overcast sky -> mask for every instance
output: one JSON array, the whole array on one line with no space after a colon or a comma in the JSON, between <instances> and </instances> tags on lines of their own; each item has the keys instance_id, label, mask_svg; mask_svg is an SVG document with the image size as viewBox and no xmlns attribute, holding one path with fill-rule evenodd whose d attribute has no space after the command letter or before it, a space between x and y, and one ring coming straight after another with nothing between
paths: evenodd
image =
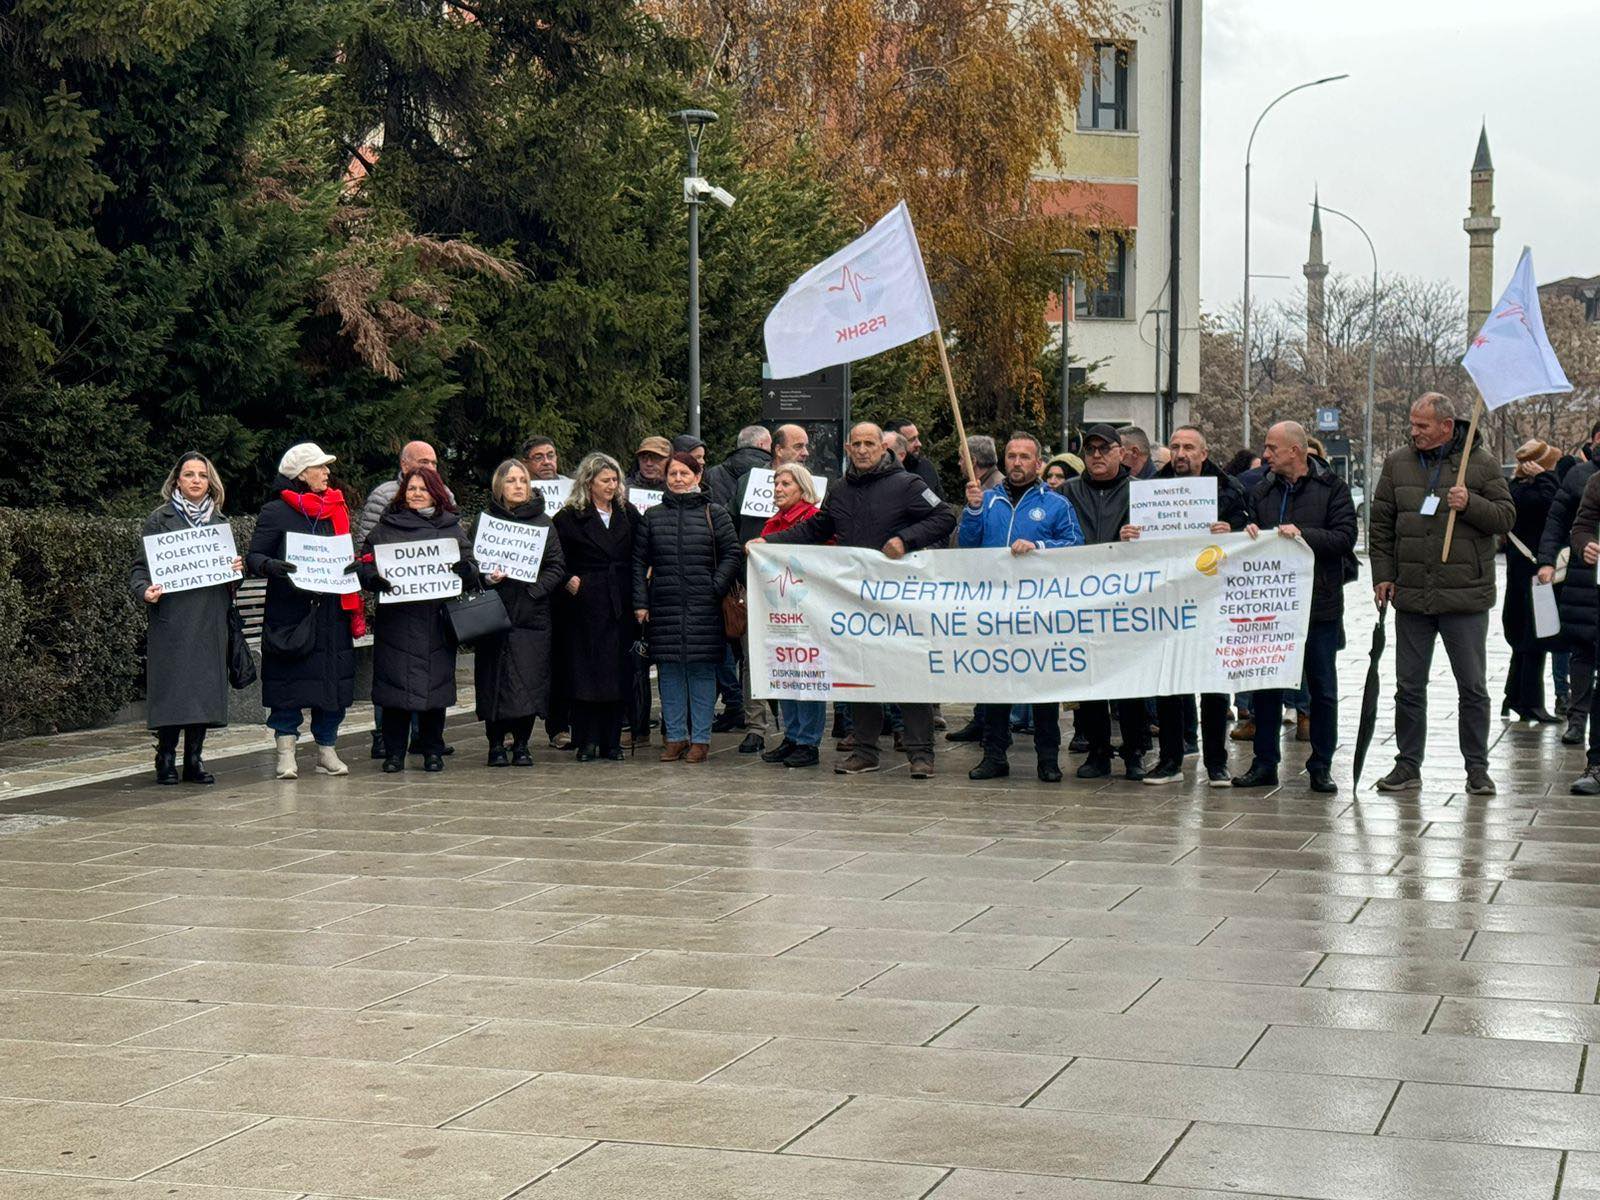
<instances>
[{"instance_id":1,"label":"overcast sky","mask_svg":"<svg viewBox=\"0 0 1600 1200\"><path fill-rule=\"evenodd\" d=\"M1508 278L1523 244L1532 245L1539 280L1600 273L1600 134L1593 98L1600 53L1600 5L1594 0L1454 0L1205 0L1202 124L1201 300L1206 310L1222 310L1239 298L1242 283L1243 163L1250 128L1263 107L1285 89L1317 77L1348 72L1352 78L1295 94L1276 107L1260 127L1253 154L1252 272L1291 275L1289 280L1255 280L1253 293L1268 300L1288 299L1302 286L1313 189L1363 223L1376 246L1381 270L1449 280L1466 292L1468 177L1481 121L1486 120L1495 171L1495 210L1503 223L1496 239L1496 293ZM1370 273L1366 244L1348 223L1324 218L1325 252L1334 272Z\"/></svg>"}]
</instances>

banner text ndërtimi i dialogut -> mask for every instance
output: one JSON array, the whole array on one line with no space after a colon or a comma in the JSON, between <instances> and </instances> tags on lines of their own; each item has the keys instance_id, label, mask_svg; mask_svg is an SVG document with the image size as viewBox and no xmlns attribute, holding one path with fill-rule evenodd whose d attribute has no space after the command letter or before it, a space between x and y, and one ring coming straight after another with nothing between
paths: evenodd
<instances>
[{"instance_id":1,"label":"banner text nd\u00ebrtimi i dialogut","mask_svg":"<svg viewBox=\"0 0 1600 1200\"><path fill-rule=\"evenodd\" d=\"M1266 532L1256 541L1243 534L1128 542L1014 555L1004 549L924 551L892 561L876 550L767 544L752 547L747 567L754 692L761 697L908 702L1038 702L1299 687L1310 608L1313 556L1305 544Z\"/></svg>"}]
</instances>

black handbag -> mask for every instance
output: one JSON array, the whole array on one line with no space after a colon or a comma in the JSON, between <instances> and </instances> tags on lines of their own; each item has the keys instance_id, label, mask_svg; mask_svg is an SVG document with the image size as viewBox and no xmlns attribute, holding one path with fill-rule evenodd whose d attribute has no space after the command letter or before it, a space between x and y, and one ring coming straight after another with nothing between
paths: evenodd
<instances>
[{"instance_id":1,"label":"black handbag","mask_svg":"<svg viewBox=\"0 0 1600 1200\"><path fill-rule=\"evenodd\" d=\"M501 635L511 630L513 626L502 599L496 590L485 590L472 594L458 597L445 602L445 611L457 645L469 645L474 642Z\"/></svg>"},{"instance_id":2,"label":"black handbag","mask_svg":"<svg viewBox=\"0 0 1600 1200\"><path fill-rule=\"evenodd\" d=\"M274 626L269 623L263 625L262 642L263 650L282 658L297 659L308 656L315 647L317 615L321 597L313 597L305 616L292 626Z\"/></svg>"},{"instance_id":3,"label":"black handbag","mask_svg":"<svg viewBox=\"0 0 1600 1200\"><path fill-rule=\"evenodd\" d=\"M230 686L235 690L246 689L257 681L257 672L245 633L242 617L237 608L230 604L229 610L228 669Z\"/></svg>"}]
</instances>

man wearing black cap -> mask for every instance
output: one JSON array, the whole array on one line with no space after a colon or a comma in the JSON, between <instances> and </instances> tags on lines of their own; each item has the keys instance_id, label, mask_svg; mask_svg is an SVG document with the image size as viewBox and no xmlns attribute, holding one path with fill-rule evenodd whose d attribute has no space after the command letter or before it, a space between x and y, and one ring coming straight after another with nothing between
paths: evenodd
<instances>
[{"instance_id":1,"label":"man wearing black cap","mask_svg":"<svg viewBox=\"0 0 1600 1200\"><path fill-rule=\"evenodd\" d=\"M1122 444L1117 430L1109 424L1096 424L1086 431L1083 445L1084 473L1067 481L1064 492L1076 511L1086 545L1118 542L1129 517L1129 472L1122 462ZM1122 699L1114 701L1080 701L1078 709L1078 729L1089 742L1088 757L1076 772L1078 779L1106 778L1111 774L1111 705L1115 704L1123 740L1122 752L1127 780L1144 780L1143 758L1148 732L1143 699Z\"/></svg>"}]
</instances>

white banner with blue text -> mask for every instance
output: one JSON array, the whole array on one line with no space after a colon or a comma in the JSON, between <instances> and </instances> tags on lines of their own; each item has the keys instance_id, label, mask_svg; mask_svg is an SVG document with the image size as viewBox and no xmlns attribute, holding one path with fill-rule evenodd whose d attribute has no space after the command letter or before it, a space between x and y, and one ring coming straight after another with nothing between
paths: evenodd
<instances>
[{"instance_id":1,"label":"white banner with blue text","mask_svg":"<svg viewBox=\"0 0 1600 1200\"><path fill-rule=\"evenodd\" d=\"M752 672L755 697L879 702L1050 702L1299 687L1312 592L1313 554L1302 542L1264 531L1257 540L1244 533L1125 542L1014 555L1004 549L921 551L894 561L876 550L765 544L749 547L748 580Z\"/></svg>"}]
</instances>

